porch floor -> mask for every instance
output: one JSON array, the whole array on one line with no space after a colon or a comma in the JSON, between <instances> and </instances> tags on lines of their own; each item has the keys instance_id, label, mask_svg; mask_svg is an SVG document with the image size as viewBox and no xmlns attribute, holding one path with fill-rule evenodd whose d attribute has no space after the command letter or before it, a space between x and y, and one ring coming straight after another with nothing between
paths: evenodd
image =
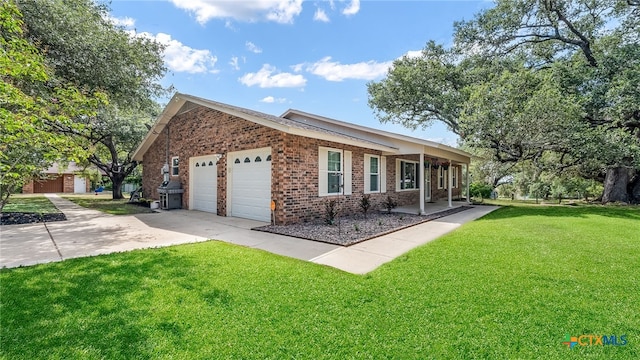
<instances>
[{"instance_id":1,"label":"porch floor","mask_svg":"<svg viewBox=\"0 0 640 360\"><path fill-rule=\"evenodd\" d=\"M426 215L431 214L450 209L455 208L466 205L469 205L465 199L460 200L452 200L452 207L450 208L448 205L448 200L439 200L432 202L425 202L424 210ZM419 203L411 204L412 205L399 206L392 210L392 212L410 214L419 214L420 208Z\"/></svg>"}]
</instances>

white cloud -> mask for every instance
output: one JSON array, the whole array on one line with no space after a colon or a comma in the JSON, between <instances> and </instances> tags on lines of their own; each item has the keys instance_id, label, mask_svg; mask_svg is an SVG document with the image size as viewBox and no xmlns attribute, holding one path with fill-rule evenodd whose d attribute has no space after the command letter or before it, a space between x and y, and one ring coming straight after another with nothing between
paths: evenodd
<instances>
[{"instance_id":1,"label":"white cloud","mask_svg":"<svg viewBox=\"0 0 640 360\"><path fill-rule=\"evenodd\" d=\"M314 16L314 20L317 21L325 22L329 22L330 20L327 15L323 9L318 8L315 13Z\"/></svg>"},{"instance_id":2,"label":"white cloud","mask_svg":"<svg viewBox=\"0 0 640 360\"><path fill-rule=\"evenodd\" d=\"M418 58L422 57L422 50L411 50L409 51L403 55L409 58Z\"/></svg>"},{"instance_id":3,"label":"white cloud","mask_svg":"<svg viewBox=\"0 0 640 360\"><path fill-rule=\"evenodd\" d=\"M116 26L122 27L126 29L133 29L135 25L135 19L128 17L120 18L108 16L107 19L111 23Z\"/></svg>"},{"instance_id":4,"label":"white cloud","mask_svg":"<svg viewBox=\"0 0 640 360\"><path fill-rule=\"evenodd\" d=\"M343 14L349 16L354 15L358 13L360 9L360 0L352 0L350 4L342 11Z\"/></svg>"},{"instance_id":5,"label":"white cloud","mask_svg":"<svg viewBox=\"0 0 640 360\"><path fill-rule=\"evenodd\" d=\"M235 71L240 69L238 63L238 57L234 57L236 56L232 57L229 63Z\"/></svg>"},{"instance_id":6,"label":"white cloud","mask_svg":"<svg viewBox=\"0 0 640 360\"><path fill-rule=\"evenodd\" d=\"M195 14L197 22L203 24L214 18L232 19L253 22L261 20L273 21L279 23L292 23L294 18L301 13L303 0L253 0L249 1L191 0L171 0L176 7L183 9Z\"/></svg>"},{"instance_id":7,"label":"white cloud","mask_svg":"<svg viewBox=\"0 0 640 360\"><path fill-rule=\"evenodd\" d=\"M260 102L269 103L284 103L286 102L286 98L275 98L272 96L268 96L260 100Z\"/></svg>"},{"instance_id":8,"label":"white cloud","mask_svg":"<svg viewBox=\"0 0 640 360\"><path fill-rule=\"evenodd\" d=\"M195 49L185 45L176 39L172 39L171 35L163 33L159 33L155 35L147 32L138 33L132 32L129 33L133 36L145 37L156 41L165 45L164 56L164 60L170 70L177 72L198 73L207 73L205 72L216 73L220 71L214 68L217 61L217 56L212 55L210 51L205 49Z\"/></svg>"},{"instance_id":9,"label":"white cloud","mask_svg":"<svg viewBox=\"0 0 640 360\"><path fill-rule=\"evenodd\" d=\"M245 43L246 49L254 53L262 53L262 49L255 45L254 43L248 41Z\"/></svg>"},{"instance_id":10,"label":"white cloud","mask_svg":"<svg viewBox=\"0 0 640 360\"><path fill-rule=\"evenodd\" d=\"M278 72L276 68L268 64L264 64L262 68L257 73L248 73L239 78L239 81L243 84L250 87L256 85L262 88L283 87L304 87L306 84L306 80L302 75Z\"/></svg>"},{"instance_id":11,"label":"white cloud","mask_svg":"<svg viewBox=\"0 0 640 360\"><path fill-rule=\"evenodd\" d=\"M361 62L353 64L341 64L338 62L332 62L330 57L326 57L312 64L308 64L305 69L315 75L321 76L322 77L329 81L342 81L346 79L373 80L386 74L387 71L392 64L392 61L382 62L380 63L375 61Z\"/></svg>"}]
</instances>

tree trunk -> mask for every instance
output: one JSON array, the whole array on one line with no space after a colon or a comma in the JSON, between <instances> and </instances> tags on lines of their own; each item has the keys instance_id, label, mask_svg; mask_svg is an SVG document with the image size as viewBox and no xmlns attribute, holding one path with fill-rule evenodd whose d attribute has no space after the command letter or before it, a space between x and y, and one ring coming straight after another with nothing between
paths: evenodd
<instances>
[{"instance_id":1,"label":"tree trunk","mask_svg":"<svg viewBox=\"0 0 640 360\"><path fill-rule=\"evenodd\" d=\"M114 174L114 175L111 179L113 188L112 189L112 199L114 200L119 199L123 199L124 198L122 192L122 186L125 179L125 177L121 173L119 174Z\"/></svg>"},{"instance_id":2,"label":"tree trunk","mask_svg":"<svg viewBox=\"0 0 640 360\"><path fill-rule=\"evenodd\" d=\"M640 204L640 172L636 171L635 175L632 179L630 183L628 188L630 193L631 199L631 203L636 204Z\"/></svg>"},{"instance_id":3,"label":"tree trunk","mask_svg":"<svg viewBox=\"0 0 640 360\"><path fill-rule=\"evenodd\" d=\"M604 184L604 191L602 197L602 203L604 204L612 202L616 202L629 203L631 199L628 189L628 186L630 182L630 174L631 170L625 167L616 167L607 169Z\"/></svg>"}]
</instances>

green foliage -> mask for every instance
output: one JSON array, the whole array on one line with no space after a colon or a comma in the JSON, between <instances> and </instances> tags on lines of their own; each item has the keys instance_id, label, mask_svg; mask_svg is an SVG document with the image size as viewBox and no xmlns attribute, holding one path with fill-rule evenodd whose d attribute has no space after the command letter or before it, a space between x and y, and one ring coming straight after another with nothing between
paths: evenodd
<instances>
[{"instance_id":1,"label":"green foliage","mask_svg":"<svg viewBox=\"0 0 640 360\"><path fill-rule=\"evenodd\" d=\"M30 42L46 50L46 61L50 66L52 80L60 82L72 82L89 91L99 90L105 94L110 104L92 107L94 113L90 116L72 116L73 122L51 126L49 130L66 135L74 141L81 142L88 153L85 158L106 173L114 186L113 198L122 198L121 186L125 178L136 168L137 164L132 158L133 152L148 130L145 126L160 113L159 106L154 99L168 91L159 84L166 70L162 56L163 46L151 38L136 36L110 23L108 9L105 5L89 0L19 0L18 5L23 12Z\"/></svg>"},{"instance_id":2,"label":"green foliage","mask_svg":"<svg viewBox=\"0 0 640 360\"><path fill-rule=\"evenodd\" d=\"M22 29L23 25L20 12L12 1L2 1L0 5L0 98L0 210L4 206L8 196L56 160L81 160L88 155L83 149L83 144L53 131L52 128L65 127L80 132L83 126L72 122L73 118L91 116L95 114L95 108L104 102L104 95L100 93L86 94L68 82L51 80L50 71L42 54L25 39Z\"/></svg>"},{"instance_id":3,"label":"green foliage","mask_svg":"<svg viewBox=\"0 0 640 360\"><path fill-rule=\"evenodd\" d=\"M470 184L469 191L471 196L475 197L479 197L483 199L486 198L490 198L493 190L493 188L491 185L484 183L476 182L474 182Z\"/></svg>"},{"instance_id":4,"label":"green foliage","mask_svg":"<svg viewBox=\"0 0 640 360\"><path fill-rule=\"evenodd\" d=\"M455 23L455 43L448 49L429 40L421 57L397 59L384 80L368 84L369 103L380 120L399 123L410 128L430 125L434 121L441 121L461 137L466 147L480 156L506 166L491 166L476 179L496 184L499 179L521 165L534 168L534 180L543 173L554 175L565 172L602 181L609 168L632 168L636 174L640 168L640 37L640 8L638 2L613 0L595 1L589 0L497 0L494 7L479 12L472 20Z\"/></svg>"},{"instance_id":5,"label":"green foliage","mask_svg":"<svg viewBox=\"0 0 640 360\"><path fill-rule=\"evenodd\" d=\"M217 241L127 252L21 268L0 270L1 304L3 311L0 321L3 336L0 357L10 359L74 358L91 359L123 359L127 358L324 359L381 358L404 359L487 359L636 359L640 344L634 340L638 324L635 305L640 302L638 270L640 244L637 240L638 208L590 206L509 206L492 213L426 245L420 247L364 276L354 275L328 267ZM597 346L568 348L562 344L565 332L577 335L589 333L627 335L629 342L626 346Z\"/></svg>"}]
</instances>

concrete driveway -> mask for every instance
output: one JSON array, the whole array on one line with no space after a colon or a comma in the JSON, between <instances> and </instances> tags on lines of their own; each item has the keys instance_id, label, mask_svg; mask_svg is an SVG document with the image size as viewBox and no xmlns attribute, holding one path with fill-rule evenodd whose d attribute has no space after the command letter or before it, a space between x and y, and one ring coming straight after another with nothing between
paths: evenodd
<instances>
[{"instance_id":1,"label":"concrete driveway","mask_svg":"<svg viewBox=\"0 0 640 360\"><path fill-rule=\"evenodd\" d=\"M345 248L340 246L250 230L266 223L231 217L221 217L205 212L182 210L161 211L157 213L117 216L110 215L80 207L67 200L51 194L47 196L67 217L67 221L24 225L5 225L0 228L0 267L16 267L130 250L198 242L214 239L267 251L277 254L335 267L353 273L362 274L370 271L417 246L424 244L461 225L484 215L498 207L482 206L419 225Z\"/></svg>"}]
</instances>

